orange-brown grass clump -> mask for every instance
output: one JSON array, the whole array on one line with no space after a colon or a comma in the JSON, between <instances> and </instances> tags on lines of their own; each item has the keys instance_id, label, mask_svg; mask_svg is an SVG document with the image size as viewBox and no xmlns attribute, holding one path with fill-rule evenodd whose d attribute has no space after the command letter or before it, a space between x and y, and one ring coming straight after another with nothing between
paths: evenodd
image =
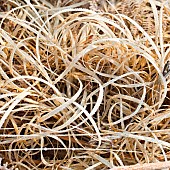
<instances>
[{"instance_id":1,"label":"orange-brown grass clump","mask_svg":"<svg viewBox=\"0 0 170 170\"><path fill-rule=\"evenodd\" d=\"M53 4L44 0L7 0L0 5L0 157L4 165L0 165L0 169L32 169L36 170L67 169L97 170L114 169L157 169L170 168L170 123L170 89L169 85L170 61L170 5L168 1L144 0L124 0L115 4L111 1L104 0L74 1L57 1Z\"/></svg>"}]
</instances>

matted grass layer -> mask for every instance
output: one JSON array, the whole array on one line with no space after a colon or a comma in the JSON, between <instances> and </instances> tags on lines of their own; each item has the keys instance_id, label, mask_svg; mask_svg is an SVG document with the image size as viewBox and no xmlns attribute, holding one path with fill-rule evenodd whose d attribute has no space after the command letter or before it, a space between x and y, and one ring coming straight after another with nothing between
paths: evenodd
<instances>
[{"instance_id":1,"label":"matted grass layer","mask_svg":"<svg viewBox=\"0 0 170 170\"><path fill-rule=\"evenodd\" d=\"M11 168L18 169L68 169L90 170L95 169L153 169L170 168L170 124L169 76L170 70L170 5L168 1L138 0L124 0L115 4L111 1L90 0L86 1L58 1L52 4L43 0L9 0L1 2L0 11L0 111L0 155L3 164L8 161L8 165L0 166L0 170Z\"/></svg>"}]
</instances>

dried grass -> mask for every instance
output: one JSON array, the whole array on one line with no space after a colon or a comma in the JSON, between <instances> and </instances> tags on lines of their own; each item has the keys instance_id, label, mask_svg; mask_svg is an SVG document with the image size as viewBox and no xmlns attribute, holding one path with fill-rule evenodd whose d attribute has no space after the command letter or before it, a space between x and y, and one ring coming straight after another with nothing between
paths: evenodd
<instances>
[{"instance_id":1,"label":"dried grass","mask_svg":"<svg viewBox=\"0 0 170 170\"><path fill-rule=\"evenodd\" d=\"M97 1L58 1L55 5L43 0L11 0L3 2L0 14L0 131L0 156L8 165L0 166L0 170L4 168L25 169L84 169L88 170L95 169L139 169L170 168L169 162L170 158L170 140L169 136L170 130L169 122L170 118L169 66L170 48L170 7L167 1L139 0L123 0L115 5L110 1L102 1L102 5Z\"/></svg>"}]
</instances>

